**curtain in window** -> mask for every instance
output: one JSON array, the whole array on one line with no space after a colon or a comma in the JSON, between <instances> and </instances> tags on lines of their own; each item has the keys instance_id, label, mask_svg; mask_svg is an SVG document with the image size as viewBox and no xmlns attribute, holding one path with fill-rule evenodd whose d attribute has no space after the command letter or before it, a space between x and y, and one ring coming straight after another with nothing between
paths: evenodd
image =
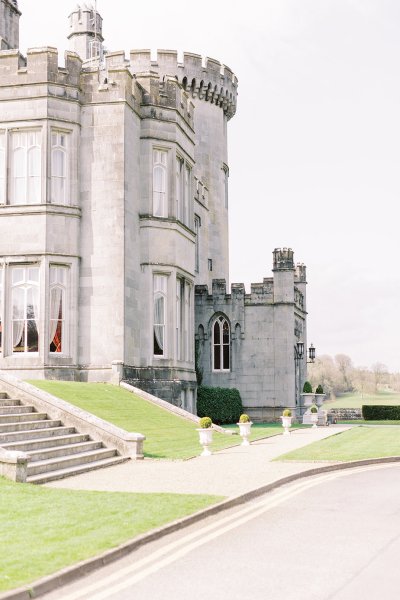
<instances>
[{"instance_id":1,"label":"curtain in window","mask_svg":"<svg viewBox=\"0 0 400 600\"><path fill-rule=\"evenodd\" d=\"M12 132L11 137L12 142L11 169L12 176L11 199L11 204L32 204L41 203L41 132L29 130Z\"/></svg>"},{"instance_id":2,"label":"curtain in window","mask_svg":"<svg viewBox=\"0 0 400 600\"><path fill-rule=\"evenodd\" d=\"M24 331L25 321L25 292L23 288L18 287L13 289L12 296L12 303L13 325L13 349L17 348L21 344Z\"/></svg>"},{"instance_id":3,"label":"curtain in window","mask_svg":"<svg viewBox=\"0 0 400 600\"><path fill-rule=\"evenodd\" d=\"M153 207L154 215L163 217L167 216L165 208L166 188L166 175L165 168L160 165L155 165L153 172Z\"/></svg>"},{"instance_id":4,"label":"curtain in window","mask_svg":"<svg viewBox=\"0 0 400 600\"><path fill-rule=\"evenodd\" d=\"M40 197L41 189L41 149L38 147L34 147L29 149L28 154L28 180L27 203L32 204L36 203L40 203L41 199Z\"/></svg>"},{"instance_id":5,"label":"curtain in window","mask_svg":"<svg viewBox=\"0 0 400 600\"><path fill-rule=\"evenodd\" d=\"M56 347L61 349L61 339L58 339L58 335L56 341L55 338L59 322L59 319L62 319L62 305L63 293L62 289L58 287L51 288L50 297L50 316L49 339L49 344L53 343Z\"/></svg>"},{"instance_id":6,"label":"curtain in window","mask_svg":"<svg viewBox=\"0 0 400 600\"><path fill-rule=\"evenodd\" d=\"M0 133L0 204L5 204L6 200L5 188L6 170L5 147L5 133Z\"/></svg>"},{"instance_id":7,"label":"curtain in window","mask_svg":"<svg viewBox=\"0 0 400 600\"><path fill-rule=\"evenodd\" d=\"M66 204L66 199L67 166L67 152L66 143L67 134L59 132L52 132L52 139L51 170L51 202L58 204Z\"/></svg>"},{"instance_id":8,"label":"curtain in window","mask_svg":"<svg viewBox=\"0 0 400 600\"><path fill-rule=\"evenodd\" d=\"M2 348L2 340L3 336L2 335L3 315L3 271L4 270L0 269L0 351Z\"/></svg>"},{"instance_id":9,"label":"curtain in window","mask_svg":"<svg viewBox=\"0 0 400 600\"><path fill-rule=\"evenodd\" d=\"M160 354L163 354L164 350L164 303L165 301L163 296L159 296L154 299L154 332L155 336L158 346L161 351Z\"/></svg>"}]
</instances>

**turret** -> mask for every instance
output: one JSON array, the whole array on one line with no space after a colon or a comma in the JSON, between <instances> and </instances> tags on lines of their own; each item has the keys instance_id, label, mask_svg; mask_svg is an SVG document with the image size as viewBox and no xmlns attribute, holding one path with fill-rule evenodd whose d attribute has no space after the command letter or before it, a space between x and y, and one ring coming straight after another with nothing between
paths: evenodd
<instances>
[{"instance_id":1,"label":"turret","mask_svg":"<svg viewBox=\"0 0 400 600\"><path fill-rule=\"evenodd\" d=\"M0 0L0 50L17 49L19 46L19 19L21 15L20 11L18 9L18 5L17 0Z\"/></svg>"},{"instance_id":2,"label":"turret","mask_svg":"<svg viewBox=\"0 0 400 600\"><path fill-rule=\"evenodd\" d=\"M84 60L93 59L101 57L103 52L102 44L104 40L102 33L102 18L95 8L91 5L84 4L77 6L75 10L69 15L70 31L68 38L70 41L70 49L78 54Z\"/></svg>"}]
</instances>

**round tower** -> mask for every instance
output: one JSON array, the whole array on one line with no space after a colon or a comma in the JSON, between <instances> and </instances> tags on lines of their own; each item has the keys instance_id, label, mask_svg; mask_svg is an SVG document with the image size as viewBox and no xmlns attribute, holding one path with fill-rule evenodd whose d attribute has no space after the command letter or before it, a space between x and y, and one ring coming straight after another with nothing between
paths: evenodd
<instances>
[{"instance_id":1,"label":"round tower","mask_svg":"<svg viewBox=\"0 0 400 600\"><path fill-rule=\"evenodd\" d=\"M194 174L201 190L199 202L195 211L199 210L201 218L200 243L201 250L200 263L197 278L197 282L211 284L212 279L229 279L228 212L228 183L229 169L227 147L227 124L229 119L233 117L236 111L237 91L237 78L228 67L213 59L190 53L184 53L182 63L177 62L177 51L159 50L156 61L152 61L149 50L133 50L130 56L130 66L134 73L153 71L157 73L161 79L165 76L172 76L177 79L194 104L194 120L193 125L196 137Z\"/></svg>"},{"instance_id":2,"label":"round tower","mask_svg":"<svg viewBox=\"0 0 400 600\"><path fill-rule=\"evenodd\" d=\"M102 56L102 44L104 40L102 33L102 18L97 11L96 7L92 5L83 4L77 6L75 10L69 15L70 31L68 38L70 41L70 49L78 54L83 60L94 59Z\"/></svg>"}]
</instances>

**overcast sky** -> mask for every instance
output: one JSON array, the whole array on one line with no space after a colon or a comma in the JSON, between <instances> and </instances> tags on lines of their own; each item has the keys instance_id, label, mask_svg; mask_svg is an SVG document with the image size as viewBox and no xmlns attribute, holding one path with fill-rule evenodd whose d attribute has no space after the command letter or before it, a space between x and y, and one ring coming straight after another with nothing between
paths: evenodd
<instances>
[{"instance_id":1,"label":"overcast sky","mask_svg":"<svg viewBox=\"0 0 400 600\"><path fill-rule=\"evenodd\" d=\"M396 0L270 0L243 2L236 0L203 0L199 2L98 0L98 9L104 19L103 30L106 46L110 51L135 48L164 48L190 51L216 58L231 67L239 78L238 110L229 127L231 282L251 283L271 274L273 248L288 245L295 250L295 260L308 266L309 342L313 342L320 354L348 353L357 366L368 366L379 360L392 370L400 371L399 263L400 131L400 2ZM28 47L54 45L63 52L67 46L67 17L77 3L67 0L18 0L22 14L20 43L23 53Z\"/></svg>"}]
</instances>

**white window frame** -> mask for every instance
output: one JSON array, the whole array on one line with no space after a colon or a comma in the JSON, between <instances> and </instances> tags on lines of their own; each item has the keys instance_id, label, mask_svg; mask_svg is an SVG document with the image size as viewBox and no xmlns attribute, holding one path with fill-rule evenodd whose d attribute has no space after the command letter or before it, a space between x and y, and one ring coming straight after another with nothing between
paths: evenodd
<instances>
[{"instance_id":1,"label":"white window frame","mask_svg":"<svg viewBox=\"0 0 400 600\"><path fill-rule=\"evenodd\" d=\"M168 163L169 153L167 149L163 148L153 148L152 184L152 207L153 215L157 217L166 218L168 217L168 206L169 202L168 193ZM160 183L158 180L158 173L160 177Z\"/></svg>"},{"instance_id":2,"label":"white window frame","mask_svg":"<svg viewBox=\"0 0 400 600\"><path fill-rule=\"evenodd\" d=\"M231 371L231 329L229 321L224 315L218 314L212 323L212 371L216 373L229 372ZM228 326L229 338L228 343L224 343L223 338L223 326L225 322ZM228 355L229 367L224 369L224 347L228 346ZM219 354L220 368L216 368L215 353L215 349L218 344L219 348ZM218 325L220 334L220 342L216 345L215 338L215 326Z\"/></svg>"},{"instance_id":3,"label":"white window frame","mask_svg":"<svg viewBox=\"0 0 400 600\"><path fill-rule=\"evenodd\" d=\"M50 264L49 269L49 298L48 321L49 332L48 343L48 351L51 356L64 356L69 354L68 350L69 346L69 330L68 326L69 318L68 308L69 304L69 296L68 296L70 276L70 269L68 265ZM61 293L62 319L52 317L52 291L58 289ZM59 320L61 323L61 351L52 351L51 348L57 329ZM52 337L51 333L54 328L53 321L58 321ZM54 273L54 280L52 281L52 273Z\"/></svg>"},{"instance_id":4,"label":"white window frame","mask_svg":"<svg viewBox=\"0 0 400 600\"><path fill-rule=\"evenodd\" d=\"M7 145L7 130L0 130L0 205L5 205L7 201Z\"/></svg>"},{"instance_id":5,"label":"white window frame","mask_svg":"<svg viewBox=\"0 0 400 600\"><path fill-rule=\"evenodd\" d=\"M66 205L70 204L68 200L70 195L70 132L63 130L52 128L50 131L50 204ZM63 155L64 165L64 175L56 174L56 157L55 159L56 153ZM63 180L63 193L61 198L56 198L56 182L60 181ZM65 137L65 145L62 144L62 137ZM53 142L55 136L55 145Z\"/></svg>"},{"instance_id":6,"label":"white window frame","mask_svg":"<svg viewBox=\"0 0 400 600\"><path fill-rule=\"evenodd\" d=\"M4 267L0 265L0 355L2 354L4 346Z\"/></svg>"},{"instance_id":7,"label":"white window frame","mask_svg":"<svg viewBox=\"0 0 400 600\"><path fill-rule=\"evenodd\" d=\"M15 264L10 267L10 316L9 320L11 325L10 329L11 333L11 340L12 354L15 356L25 355L23 356L33 356L38 355L41 341L40 336L41 331L40 322L41 309L40 304L40 269L39 264L23 264L19 265ZM24 289L24 315L23 319L15 319L13 312L14 305L13 300L13 294L16 289ZM37 290L37 319L33 318L28 318L27 313L27 303L28 291L31 287ZM38 339L38 350L30 352L27 350L28 346L28 321L35 321ZM15 323L19 321L24 322L20 340L24 337L23 344L24 350L20 351L15 351L16 344L14 344L14 331ZM17 269L24 270L23 278L15 283L13 283L13 274ZM33 269L37 271L37 279L30 279L29 272Z\"/></svg>"},{"instance_id":8,"label":"white window frame","mask_svg":"<svg viewBox=\"0 0 400 600\"><path fill-rule=\"evenodd\" d=\"M34 128L23 128L10 130L11 136L11 141L10 162L11 166L10 197L10 205L25 205L38 204L42 203L43 178L42 174L43 164L43 134L42 129ZM24 145L17 145L16 139L18 135L24 135L29 136L29 134L37 134L36 143L29 143L29 137ZM31 167L30 158L37 150L39 159L38 173L31 175ZM34 179L38 179L38 198L32 201L31 190ZM23 180L23 194L17 198L16 191L16 180ZM17 175L17 162L21 168L21 175ZM18 151L18 160L15 156ZM23 164L20 163L23 158Z\"/></svg>"},{"instance_id":9,"label":"white window frame","mask_svg":"<svg viewBox=\"0 0 400 600\"><path fill-rule=\"evenodd\" d=\"M153 276L153 333L152 337L153 343L153 354L154 358L164 358L167 356L168 342L168 317L168 283L169 275L162 273L154 273ZM163 298L162 310L160 315L156 315L156 301ZM163 352L156 352L155 350L156 342L162 351ZM158 340L157 335L157 329L158 328L158 334L162 333ZM162 336L163 347L161 347L160 342Z\"/></svg>"}]
</instances>

